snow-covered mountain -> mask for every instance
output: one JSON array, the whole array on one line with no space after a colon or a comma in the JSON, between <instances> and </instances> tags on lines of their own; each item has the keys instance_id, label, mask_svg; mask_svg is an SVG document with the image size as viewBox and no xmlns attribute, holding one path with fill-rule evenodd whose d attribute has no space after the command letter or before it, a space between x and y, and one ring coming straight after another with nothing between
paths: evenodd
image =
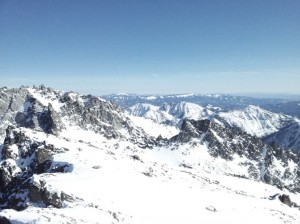
<instances>
[{"instance_id":1,"label":"snow-covered mountain","mask_svg":"<svg viewBox=\"0 0 300 224\"><path fill-rule=\"evenodd\" d=\"M149 119L157 123L171 125L179 128L181 126L183 119L191 119L196 120L207 119L211 119L225 126L232 127L237 127L251 135L259 137L265 137L279 131L280 129L297 121L297 119L287 115L274 113L261 108L257 106L250 105L245 108L237 110L233 110L223 113L221 108L211 107L207 108L193 103L183 102L174 104L169 104L165 103L161 106L157 106L149 104L144 104L140 103L130 107L126 110L130 115L142 117Z\"/></svg>"},{"instance_id":2,"label":"snow-covered mountain","mask_svg":"<svg viewBox=\"0 0 300 224\"><path fill-rule=\"evenodd\" d=\"M240 110L235 110L227 112L220 112L217 117L224 123L232 127L237 127L251 135L259 137L264 137L268 135L272 134L278 131L282 128L294 122L295 122L295 118L285 115L281 114L277 114L263 109L257 106L250 105L244 109Z\"/></svg>"},{"instance_id":3,"label":"snow-covered mountain","mask_svg":"<svg viewBox=\"0 0 300 224\"><path fill-rule=\"evenodd\" d=\"M236 96L220 94L184 94L162 95L147 95L125 94L114 94L108 95L101 96L105 99L115 102L124 108L128 108L139 103L144 103L153 105L160 106L165 103L169 104L173 103L174 104L182 102L187 102L197 104L202 106L208 108L209 106L222 108L222 110L226 111L238 109L243 109L249 105L253 105L270 108L270 111L273 107L276 111L274 112L280 112L284 113L283 111L278 111L279 108L284 108L280 106L286 103L286 100L279 99L263 98L257 98L242 96ZM286 109L285 114L289 114Z\"/></svg>"},{"instance_id":4,"label":"snow-covered mountain","mask_svg":"<svg viewBox=\"0 0 300 224\"><path fill-rule=\"evenodd\" d=\"M253 136L264 138L279 131L285 127L299 120L297 118L281 113L277 113L264 109L264 107L273 108L277 111L283 107L279 105L287 105L286 100L266 99L258 99L247 97L243 97L220 95L202 95L192 94L180 95L158 96L144 96L120 94L105 96L106 98L120 103L129 114L138 117L142 117L154 121L155 123L164 124L166 128L175 127L179 129L184 119L192 119L196 120L203 119L211 119L226 127L236 127L245 132ZM292 143L291 137L291 142L278 144L284 147L293 146L293 149L298 149L296 145ZM153 130L155 125L151 127L147 124L147 130ZM249 102L258 104L256 105L247 104ZM149 123L149 121L145 120L141 123ZM295 114L292 109L289 113Z\"/></svg>"},{"instance_id":5,"label":"snow-covered mountain","mask_svg":"<svg viewBox=\"0 0 300 224\"><path fill-rule=\"evenodd\" d=\"M23 223L203 223L215 223L219 222L240 223L242 218L245 223L259 222L274 223L297 223L300 218L299 211L300 200L299 193L299 157L291 151L267 145L258 138L241 131L237 128L224 126L210 120L192 120L212 115L204 109L203 114L188 110L184 103L179 106L166 104L166 113L175 117L183 113L181 129L165 129L165 125L152 122L142 122L145 118L126 115L121 108L113 103L91 95L84 96L73 92L63 92L44 87L36 88L22 88L16 89L2 88L0 92L1 126L3 143L0 147L0 222ZM154 134L146 134L151 132L164 133L160 137Z\"/></svg>"},{"instance_id":6,"label":"snow-covered mountain","mask_svg":"<svg viewBox=\"0 0 300 224\"><path fill-rule=\"evenodd\" d=\"M128 108L127 111L130 115L142 117L152 120L157 123L171 125L175 126L180 127L183 120L186 119L193 119L198 120L212 117L215 113L212 111L199 105L193 103L183 102L178 103L173 103L169 104L165 103L161 106L157 106L149 104L137 104Z\"/></svg>"}]
</instances>

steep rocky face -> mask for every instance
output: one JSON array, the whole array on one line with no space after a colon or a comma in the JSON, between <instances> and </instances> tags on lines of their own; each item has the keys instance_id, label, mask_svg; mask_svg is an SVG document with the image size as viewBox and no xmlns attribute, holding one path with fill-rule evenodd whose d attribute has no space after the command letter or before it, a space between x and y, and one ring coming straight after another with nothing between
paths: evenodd
<instances>
[{"instance_id":1,"label":"steep rocky face","mask_svg":"<svg viewBox=\"0 0 300 224\"><path fill-rule=\"evenodd\" d=\"M70 92L65 94L60 98L60 102L64 104L61 109L62 111L62 116L67 117L69 121L74 123L85 129L91 128L95 131L103 133L108 137L117 137L121 135L117 131L123 128L130 130L129 123L128 119L123 115L123 111L118 107L112 103L104 101L97 97L90 95L85 96L81 96L75 93Z\"/></svg>"},{"instance_id":2,"label":"steep rocky face","mask_svg":"<svg viewBox=\"0 0 300 224\"><path fill-rule=\"evenodd\" d=\"M102 134L108 138L118 138L127 139L140 145L144 147L152 147L155 143L151 137L147 136L145 132L141 129L134 126L132 122L126 117L122 109L114 103L106 101L97 97L91 95L83 96L72 92L68 92L63 94L59 100L62 105L61 110L61 114L64 119L71 125L76 125L86 130L91 130Z\"/></svg>"},{"instance_id":3,"label":"steep rocky face","mask_svg":"<svg viewBox=\"0 0 300 224\"><path fill-rule=\"evenodd\" d=\"M43 131L47 133L53 134L57 134L64 126L58 113L54 109L50 102L46 105L39 101L29 90L29 88L23 87L18 89L14 89L2 88L0 91L0 113L1 117L0 134L2 133L2 137L7 126L11 124L19 126ZM43 93L47 92L55 93L55 91L49 88L41 87L34 90Z\"/></svg>"},{"instance_id":4,"label":"steep rocky face","mask_svg":"<svg viewBox=\"0 0 300 224\"><path fill-rule=\"evenodd\" d=\"M14 123L16 114L21 108L22 107L28 93L28 92L25 88L11 89L4 87L5 88L0 88L0 137L1 135L5 135L5 131L7 126L12 123Z\"/></svg>"},{"instance_id":5,"label":"steep rocky face","mask_svg":"<svg viewBox=\"0 0 300 224\"><path fill-rule=\"evenodd\" d=\"M207 145L210 154L214 157L220 157L226 160L233 160L237 155L242 158L246 158L247 162L241 165L247 166L249 171L249 178L260 180L279 187L285 187L291 190L300 192L300 172L299 168L300 163L298 155L291 150L290 150L268 145L258 138L250 135L234 128L225 128L209 120L202 120L198 121L192 120L184 120L181 131L178 135L171 138L171 142L189 142L195 139L200 140L201 144Z\"/></svg>"},{"instance_id":6,"label":"steep rocky face","mask_svg":"<svg viewBox=\"0 0 300 224\"><path fill-rule=\"evenodd\" d=\"M64 130L64 125L59 114L55 111L51 103L50 103L46 106L42 105L37 99L29 95L28 94L26 100L24 103L26 106L23 111L18 111L15 117L15 121L18 126L23 127L34 129L41 131L43 131L50 134L58 134L63 128Z\"/></svg>"},{"instance_id":7,"label":"steep rocky face","mask_svg":"<svg viewBox=\"0 0 300 224\"><path fill-rule=\"evenodd\" d=\"M290 148L294 149L300 156L300 122L298 121L299 122L295 122L279 130L279 131L264 138L264 141L268 143L269 144L275 144L285 148Z\"/></svg>"}]
</instances>

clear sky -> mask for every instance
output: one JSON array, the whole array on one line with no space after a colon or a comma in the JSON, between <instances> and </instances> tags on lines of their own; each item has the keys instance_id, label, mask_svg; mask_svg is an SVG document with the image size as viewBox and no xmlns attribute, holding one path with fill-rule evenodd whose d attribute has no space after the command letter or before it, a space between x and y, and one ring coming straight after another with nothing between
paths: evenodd
<instances>
[{"instance_id":1,"label":"clear sky","mask_svg":"<svg viewBox=\"0 0 300 224\"><path fill-rule=\"evenodd\" d=\"M139 93L249 93L253 92L274 93L287 93L300 94L300 0L294 0L106 0L0 0L0 86L16 87L23 85L41 84L63 90L74 90L83 93L103 94L120 92Z\"/></svg>"}]
</instances>

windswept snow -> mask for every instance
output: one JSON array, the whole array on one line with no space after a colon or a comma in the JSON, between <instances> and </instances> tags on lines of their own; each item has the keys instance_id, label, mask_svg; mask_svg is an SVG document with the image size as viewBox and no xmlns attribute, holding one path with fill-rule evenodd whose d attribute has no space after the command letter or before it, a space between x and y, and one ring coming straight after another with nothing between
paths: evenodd
<instances>
[{"instance_id":1,"label":"windswept snow","mask_svg":"<svg viewBox=\"0 0 300 224\"><path fill-rule=\"evenodd\" d=\"M231 162L210 156L205 145L201 145L197 139L193 142L179 146L177 150L172 150L172 145L168 147L156 147L152 149L142 149L127 141L109 140L95 133L68 127L58 138L54 136L23 129L28 135L37 140L46 140L48 144L66 148L66 152L55 155L54 161L64 161L73 165L73 170L69 173L42 174L34 176L40 180L46 179L49 186L53 189L58 189L76 197L76 202L65 204L65 208L57 209L52 207L46 208L40 208L33 205L23 211L18 212L8 209L1 211L0 215L10 218L13 224L24 223L136 223L190 223L251 223L299 223L300 217L299 210L282 204L278 199L271 200L271 196L280 193L288 193L257 181L234 177L234 175L242 176L247 173L245 166L240 166L246 159L237 157ZM300 201L299 195L289 193L293 201ZM134 154L136 159L132 159Z\"/></svg>"},{"instance_id":2,"label":"windswept snow","mask_svg":"<svg viewBox=\"0 0 300 224\"><path fill-rule=\"evenodd\" d=\"M147 134L156 138L159 136L161 136L168 139L178 134L179 133L179 129L173 126L166 125L157 123L152 120L144 118L145 117L140 117L129 115L128 116L135 126L142 128Z\"/></svg>"},{"instance_id":3,"label":"windswept snow","mask_svg":"<svg viewBox=\"0 0 300 224\"><path fill-rule=\"evenodd\" d=\"M299 168L297 163L287 157L287 163L270 156L274 168L266 170L268 150L262 147L257 150L257 160L250 159L245 153L234 154L229 158L211 154L208 141L202 141L208 132L193 136L187 143L176 141L153 141L160 135L164 138L170 138L179 133L178 127L185 118L197 120L215 118L219 125L225 121L230 126L238 127L253 135L264 136L274 132L295 119L284 115L275 114L255 106L250 106L245 109L219 113L223 109L212 105L206 107L188 102L180 102L164 103L160 106L144 103L136 104L128 109L128 115L123 114L122 110L108 102L96 104L101 98L85 96L70 92L65 94L71 110L68 112L57 96L63 92L49 90L43 93L43 89L27 89L42 109L51 103L56 112L66 112L59 121L64 126L55 134L46 133L38 127L17 126L12 130L22 134L20 138L26 138L29 144L39 142L44 146L53 146L50 164L69 164L66 172L32 172L30 177L34 184L44 183L49 191L67 195L72 199L63 201L63 208L58 208L28 199L25 203L29 207L22 211L6 209L0 211L0 215L9 218L13 224L78 223L99 223L103 224L122 223L126 224L181 223L195 224L204 223L228 223L235 224L246 223L299 224L300 217L299 208L286 206L278 199L278 195L288 194L292 201L300 205L300 195L284 188L280 189L263 183L266 171L273 172L276 180L286 175L287 185L295 179L294 175ZM7 158L1 162L1 172L10 173L4 177L14 177L29 168L29 159L33 160L35 151L27 157ZM228 142L223 135L225 129L210 129L211 137L216 140L216 145ZM21 146L9 138L9 156L13 157L21 153ZM31 104L22 100L17 112L21 111L25 113ZM258 175L253 177L250 173L249 169L257 169ZM227 99L222 95L211 95L210 98ZM189 98L195 95L177 95L177 98ZM157 101L159 97L149 96L147 100ZM13 124L14 120L8 122L4 119L1 125ZM96 121L99 127L104 126L100 129L93 128ZM0 201L2 204L4 194L0 192ZM235 137L231 142L243 141ZM95 117L89 117L91 112L95 113ZM26 199L25 193L19 196ZM1 152L5 145L0 145ZM119 95L124 98L130 95ZM87 120L82 123L83 116ZM248 139L253 137L245 134ZM192 126L195 132L199 130ZM292 133L298 134L298 130Z\"/></svg>"}]
</instances>

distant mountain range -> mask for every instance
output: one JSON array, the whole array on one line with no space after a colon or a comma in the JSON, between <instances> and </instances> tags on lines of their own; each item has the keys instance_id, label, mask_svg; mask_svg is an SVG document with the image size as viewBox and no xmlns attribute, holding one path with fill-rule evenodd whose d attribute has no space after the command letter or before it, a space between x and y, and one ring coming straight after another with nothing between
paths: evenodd
<instances>
[{"instance_id":1,"label":"distant mountain range","mask_svg":"<svg viewBox=\"0 0 300 224\"><path fill-rule=\"evenodd\" d=\"M156 96L144 96L120 94L103 96L105 99L110 100L119 104L131 115L147 118L157 123L173 126L180 128L184 119L195 119L193 120L208 119L212 120L223 126L230 127L235 127L253 136L268 139L268 144L273 139L275 143L283 147L291 147L300 152L300 146L298 143L298 135L293 135L288 138L270 138L267 136L279 133L275 136L282 136L281 132L287 132L283 129L291 125L297 127L300 115L300 101L288 101L280 99L268 99L245 97L213 94L215 95L200 95L194 94L178 95Z\"/></svg>"},{"instance_id":2,"label":"distant mountain range","mask_svg":"<svg viewBox=\"0 0 300 224\"><path fill-rule=\"evenodd\" d=\"M280 113L300 118L300 100L292 100L268 98L257 98L251 97L237 96L214 94L185 94L163 95L146 95L124 94L114 94L110 95L105 95L100 97L115 102L124 108L128 108L138 103L145 103L157 106L160 106L164 103L170 104L171 103L176 103L185 102L194 103L206 107L212 106L221 108L224 111L239 109L243 109L249 105L254 105L270 111L276 113Z\"/></svg>"}]
</instances>

